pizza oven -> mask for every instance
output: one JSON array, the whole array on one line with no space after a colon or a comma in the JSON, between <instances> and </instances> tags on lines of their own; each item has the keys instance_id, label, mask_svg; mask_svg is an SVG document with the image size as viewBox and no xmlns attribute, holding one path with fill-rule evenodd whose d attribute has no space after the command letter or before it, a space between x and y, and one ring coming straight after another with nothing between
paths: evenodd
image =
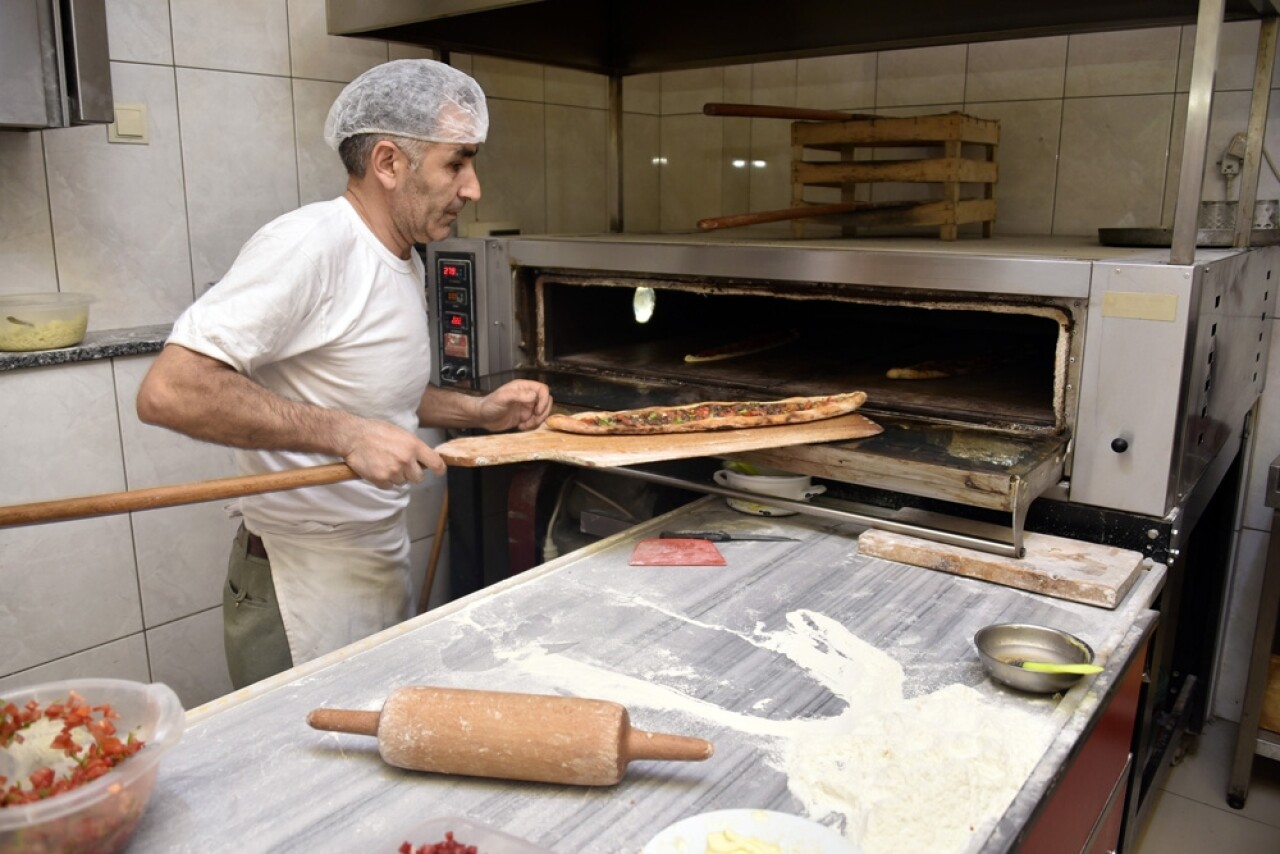
<instances>
[{"instance_id":1,"label":"pizza oven","mask_svg":"<svg viewBox=\"0 0 1280 854\"><path fill-rule=\"evenodd\" d=\"M513 237L452 240L429 246L430 294L439 343L437 374L442 385L481 389L517 375L542 379L565 409L617 409L708 400L766 399L861 390L869 395L863 412L886 428L881 436L842 445L805 446L751 454L747 459L841 483L1009 514L1015 537L1033 501L1042 495L1073 504L1163 519L1180 508L1238 445L1245 419L1261 390L1276 248L1201 251L1193 266L1170 265L1165 250L1104 247L1082 240L1012 238L945 242L919 239L799 240L742 239L713 235L613 235L586 237ZM945 374L920 380L890 377L920 369Z\"/></svg>"}]
</instances>

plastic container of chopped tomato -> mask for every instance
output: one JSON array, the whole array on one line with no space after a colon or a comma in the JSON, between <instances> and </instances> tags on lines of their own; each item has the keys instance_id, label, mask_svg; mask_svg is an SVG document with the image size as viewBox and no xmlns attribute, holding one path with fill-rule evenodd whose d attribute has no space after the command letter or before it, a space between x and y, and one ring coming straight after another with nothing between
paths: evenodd
<instances>
[{"instance_id":1,"label":"plastic container of chopped tomato","mask_svg":"<svg viewBox=\"0 0 1280 854\"><path fill-rule=\"evenodd\" d=\"M113 679L82 679L47 683L0 694L0 707L12 703L20 709L33 699L43 708L66 699L72 690L92 706L109 705L119 716L113 722L122 740L129 732L144 742L143 748L93 781L33 803L0 807L0 854L43 854L47 852L91 852L109 854L123 850L150 800L162 756L180 740L186 716L178 697L168 686ZM0 775L12 777L7 749L0 748Z\"/></svg>"},{"instance_id":2,"label":"plastic container of chopped tomato","mask_svg":"<svg viewBox=\"0 0 1280 854\"><path fill-rule=\"evenodd\" d=\"M431 852L431 846L444 842L448 833L452 833L456 852L464 851L466 846L475 846L477 854L554 854L549 850L474 820L459 816L433 818L412 827L386 848L386 854L396 854L403 843L408 841L412 854L416 854L422 847ZM449 854L455 854L446 847L442 849Z\"/></svg>"}]
</instances>

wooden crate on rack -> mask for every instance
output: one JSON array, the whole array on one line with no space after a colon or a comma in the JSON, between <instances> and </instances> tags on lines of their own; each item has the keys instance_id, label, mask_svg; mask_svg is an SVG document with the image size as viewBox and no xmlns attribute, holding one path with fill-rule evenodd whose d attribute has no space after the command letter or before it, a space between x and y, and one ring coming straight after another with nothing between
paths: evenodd
<instances>
[{"instance_id":1,"label":"wooden crate on rack","mask_svg":"<svg viewBox=\"0 0 1280 854\"><path fill-rule=\"evenodd\" d=\"M795 121L791 125L793 208L811 204L805 198L806 187L839 187L842 202L857 205L854 211L817 220L840 224L846 234L855 234L858 228L885 226L938 226L941 239L956 240L960 224L982 223L982 237L990 237L996 214L994 192L998 174L995 158L999 137L999 122L955 112L913 117L862 117L837 121ZM859 203L854 196L860 184L901 183L937 185L942 198L915 202ZM887 160L855 159L860 150L880 148L919 148L920 158ZM806 150L838 151L840 160L806 160ZM979 185L980 198L962 198L962 185ZM982 160L965 156L965 146L981 150ZM803 235L803 220L796 219L794 227L797 237Z\"/></svg>"}]
</instances>

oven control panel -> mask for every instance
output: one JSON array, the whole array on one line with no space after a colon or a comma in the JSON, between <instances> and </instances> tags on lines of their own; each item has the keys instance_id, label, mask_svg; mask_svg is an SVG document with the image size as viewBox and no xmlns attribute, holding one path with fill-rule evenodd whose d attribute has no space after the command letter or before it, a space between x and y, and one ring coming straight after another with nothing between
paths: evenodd
<instances>
[{"instance_id":1,"label":"oven control panel","mask_svg":"<svg viewBox=\"0 0 1280 854\"><path fill-rule=\"evenodd\" d=\"M437 329L440 385L470 388L477 373L477 360L475 330L476 312L475 254L467 252L440 252L434 255L434 269L438 314Z\"/></svg>"}]
</instances>

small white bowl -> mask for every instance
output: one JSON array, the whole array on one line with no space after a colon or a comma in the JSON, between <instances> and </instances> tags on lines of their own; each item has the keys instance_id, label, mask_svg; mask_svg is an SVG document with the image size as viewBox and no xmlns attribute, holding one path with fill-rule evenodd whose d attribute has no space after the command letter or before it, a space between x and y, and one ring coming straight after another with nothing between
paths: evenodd
<instances>
[{"instance_id":1,"label":"small white bowl","mask_svg":"<svg viewBox=\"0 0 1280 854\"><path fill-rule=\"evenodd\" d=\"M762 468L761 474L745 474L728 469L720 469L712 475L716 483L730 489L785 498L797 501L806 501L826 491L826 486L812 484L812 477ZM795 515L795 511L771 505L726 497L726 503L732 508L741 512L763 516L780 516Z\"/></svg>"}]
</instances>

